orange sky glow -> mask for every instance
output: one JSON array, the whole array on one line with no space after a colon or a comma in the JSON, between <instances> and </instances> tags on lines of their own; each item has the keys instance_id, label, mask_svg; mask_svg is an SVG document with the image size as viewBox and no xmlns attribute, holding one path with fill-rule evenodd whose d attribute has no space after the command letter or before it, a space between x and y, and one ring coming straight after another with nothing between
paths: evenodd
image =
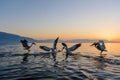
<instances>
[{"instance_id":1,"label":"orange sky glow","mask_svg":"<svg viewBox=\"0 0 120 80\"><path fill-rule=\"evenodd\" d=\"M0 8L1 12L0 17L0 29L1 31L10 33L17 34L23 36L30 37L36 39L54 39L59 36L61 40L78 39L104 39L106 40L120 42L120 0L51 0L36 0L38 1L31 0L27 0L23 1L19 0L3 0L1 1L0 2Z\"/></svg>"}]
</instances>

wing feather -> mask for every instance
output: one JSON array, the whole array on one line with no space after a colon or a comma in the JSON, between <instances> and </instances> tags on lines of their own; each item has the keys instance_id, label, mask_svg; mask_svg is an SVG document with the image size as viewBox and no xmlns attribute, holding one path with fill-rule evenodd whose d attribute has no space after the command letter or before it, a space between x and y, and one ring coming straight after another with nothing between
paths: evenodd
<instances>
[{"instance_id":1,"label":"wing feather","mask_svg":"<svg viewBox=\"0 0 120 80\"><path fill-rule=\"evenodd\" d=\"M54 42L53 47L55 50L58 42L59 37L58 36Z\"/></svg>"},{"instance_id":2,"label":"wing feather","mask_svg":"<svg viewBox=\"0 0 120 80\"><path fill-rule=\"evenodd\" d=\"M76 44L69 48L70 51L74 51L75 50L81 46L81 43L77 44Z\"/></svg>"},{"instance_id":3,"label":"wing feather","mask_svg":"<svg viewBox=\"0 0 120 80\"><path fill-rule=\"evenodd\" d=\"M61 44L65 47L66 47L68 46L64 43Z\"/></svg>"},{"instance_id":4,"label":"wing feather","mask_svg":"<svg viewBox=\"0 0 120 80\"><path fill-rule=\"evenodd\" d=\"M49 51L52 49L46 46L39 46L42 50Z\"/></svg>"}]
</instances>

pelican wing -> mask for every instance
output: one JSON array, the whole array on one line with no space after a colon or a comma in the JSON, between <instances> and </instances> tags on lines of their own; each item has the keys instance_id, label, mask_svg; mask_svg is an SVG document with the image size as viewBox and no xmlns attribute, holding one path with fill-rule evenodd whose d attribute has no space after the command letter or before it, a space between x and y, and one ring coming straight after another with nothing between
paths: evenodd
<instances>
[{"instance_id":1,"label":"pelican wing","mask_svg":"<svg viewBox=\"0 0 120 80\"><path fill-rule=\"evenodd\" d=\"M91 46L95 45L95 47L98 43L99 42L94 42L94 43L89 46Z\"/></svg>"},{"instance_id":2,"label":"pelican wing","mask_svg":"<svg viewBox=\"0 0 120 80\"><path fill-rule=\"evenodd\" d=\"M105 50L105 45L101 45L101 50L105 51L103 50Z\"/></svg>"},{"instance_id":3,"label":"pelican wing","mask_svg":"<svg viewBox=\"0 0 120 80\"><path fill-rule=\"evenodd\" d=\"M81 43L77 44L76 44L69 48L70 51L74 51L75 50L81 46Z\"/></svg>"},{"instance_id":4,"label":"pelican wing","mask_svg":"<svg viewBox=\"0 0 120 80\"><path fill-rule=\"evenodd\" d=\"M65 47L66 47L68 46L64 43L61 44Z\"/></svg>"},{"instance_id":5,"label":"pelican wing","mask_svg":"<svg viewBox=\"0 0 120 80\"><path fill-rule=\"evenodd\" d=\"M54 42L53 47L55 50L56 48L56 46L59 38L58 36Z\"/></svg>"},{"instance_id":6,"label":"pelican wing","mask_svg":"<svg viewBox=\"0 0 120 80\"><path fill-rule=\"evenodd\" d=\"M40 46L41 49L46 51L50 51L52 49L46 46Z\"/></svg>"},{"instance_id":7,"label":"pelican wing","mask_svg":"<svg viewBox=\"0 0 120 80\"><path fill-rule=\"evenodd\" d=\"M102 39L101 44L102 42L101 49L104 50L106 49L104 41Z\"/></svg>"}]
</instances>

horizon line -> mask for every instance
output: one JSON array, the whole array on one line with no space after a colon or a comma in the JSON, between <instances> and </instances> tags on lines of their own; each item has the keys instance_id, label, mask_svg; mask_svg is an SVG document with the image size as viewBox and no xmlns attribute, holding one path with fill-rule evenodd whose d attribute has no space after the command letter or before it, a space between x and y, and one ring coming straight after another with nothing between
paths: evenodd
<instances>
[{"instance_id":1,"label":"horizon line","mask_svg":"<svg viewBox=\"0 0 120 80\"><path fill-rule=\"evenodd\" d=\"M120 41L111 40L103 39L92 39L86 38L88 39L84 38L79 38L81 39L75 38L77 39L59 39L62 40L66 41L73 40L102 40L110 42L119 43L120 43ZM36 39L32 37L28 37L23 35L13 33L2 31L0 31L0 32L10 34L19 36L23 37L30 38L34 40L39 40L37 41L42 40L54 40L54 38L42 39Z\"/></svg>"}]
</instances>

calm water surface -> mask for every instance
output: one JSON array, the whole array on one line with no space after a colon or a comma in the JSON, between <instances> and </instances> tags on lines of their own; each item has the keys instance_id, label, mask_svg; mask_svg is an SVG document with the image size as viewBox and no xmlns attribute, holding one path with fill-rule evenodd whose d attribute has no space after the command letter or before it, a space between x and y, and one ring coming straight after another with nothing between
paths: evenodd
<instances>
[{"instance_id":1,"label":"calm water surface","mask_svg":"<svg viewBox=\"0 0 120 80\"><path fill-rule=\"evenodd\" d=\"M49 47L53 47L52 43L38 43L37 45L32 47L31 50L30 54L35 54L33 55L27 55L28 61L23 61L24 55L26 52L23 48L21 44L13 45L0 45L0 80L42 80L91 80L120 80L120 44L118 43L106 43L106 49L109 51L102 54L106 54L105 59L103 60L99 59L99 55L100 51L99 51L94 47L90 47L91 43L82 43L82 46L73 52L73 53L77 55L69 56L69 57L67 61L63 61L65 57L64 52L58 52L57 55L57 60L55 63L52 59L50 55L50 58L48 53L47 55L48 52L46 52L40 49L39 48L40 45L45 45ZM62 46L60 43L57 45L58 50L61 50ZM77 43L67 43L69 47ZM41 54L43 55L38 55Z\"/></svg>"}]
</instances>

